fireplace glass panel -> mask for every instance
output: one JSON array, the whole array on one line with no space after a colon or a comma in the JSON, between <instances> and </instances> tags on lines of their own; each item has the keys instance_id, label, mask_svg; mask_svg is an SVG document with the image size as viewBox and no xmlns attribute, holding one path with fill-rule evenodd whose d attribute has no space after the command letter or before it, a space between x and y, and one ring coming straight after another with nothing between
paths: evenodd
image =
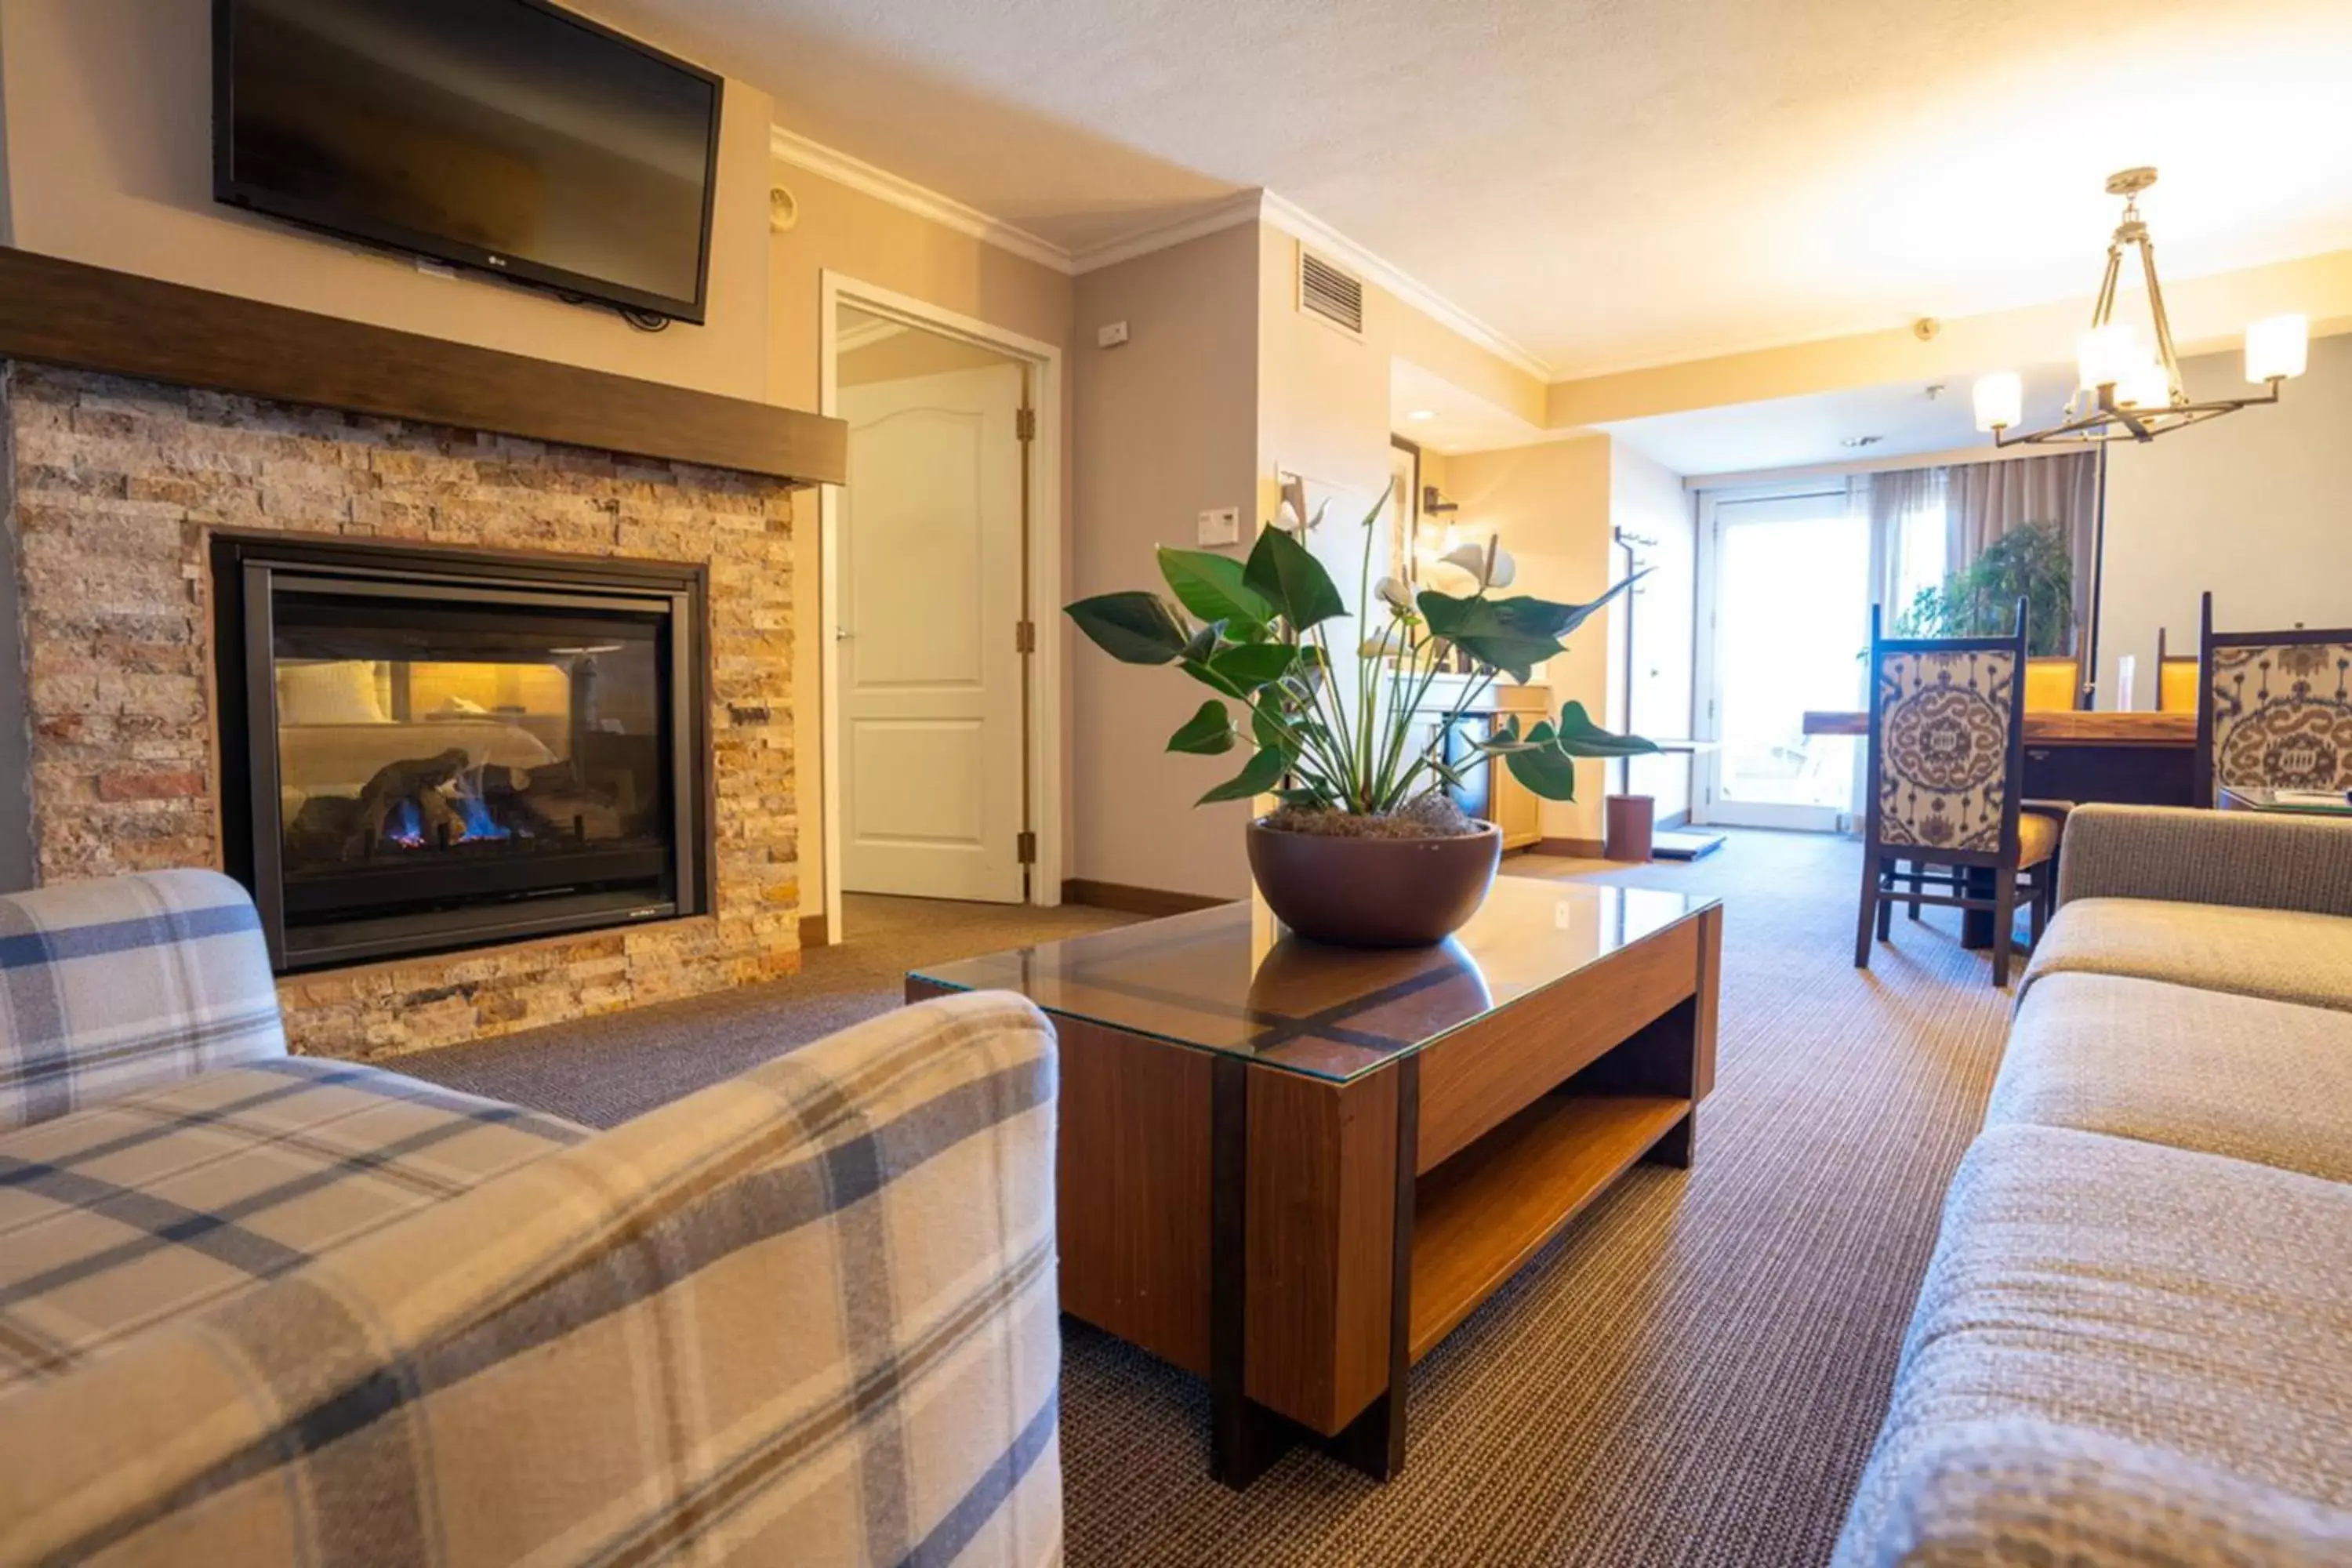
<instances>
[{"instance_id":1,"label":"fireplace glass panel","mask_svg":"<svg viewBox=\"0 0 2352 1568\"><path fill-rule=\"evenodd\" d=\"M469 601L280 585L273 597L272 653L281 872L289 925L595 892L663 899L672 895L668 636L667 610L539 604L526 596Z\"/></svg>"}]
</instances>

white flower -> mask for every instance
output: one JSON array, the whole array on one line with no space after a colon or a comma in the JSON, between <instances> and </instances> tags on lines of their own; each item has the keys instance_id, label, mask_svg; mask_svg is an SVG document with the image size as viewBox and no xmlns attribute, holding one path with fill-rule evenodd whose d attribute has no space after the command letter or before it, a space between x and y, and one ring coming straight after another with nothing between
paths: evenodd
<instances>
[{"instance_id":1,"label":"white flower","mask_svg":"<svg viewBox=\"0 0 2352 1568\"><path fill-rule=\"evenodd\" d=\"M1516 580L1516 562L1497 542L1490 540L1486 545L1464 544L1440 557L1442 563L1455 567L1467 574L1483 588L1501 588L1509 586Z\"/></svg>"},{"instance_id":2,"label":"white flower","mask_svg":"<svg viewBox=\"0 0 2352 1568\"><path fill-rule=\"evenodd\" d=\"M1387 604L1398 616L1412 614L1415 608L1413 597L1408 585L1395 576L1383 576L1379 580L1375 589L1376 595Z\"/></svg>"},{"instance_id":3,"label":"white flower","mask_svg":"<svg viewBox=\"0 0 2352 1568\"><path fill-rule=\"evenodd\" d=\"M1360 657L1366 658L1395 658L1404 657L1410 650L1410 643L1399 624L1392 622L1375 635L1364 638L1359 647Z\"/></svg>"},{"instance_id":4,"label":"white flower","mask_svg":"<svg viewBox=\"0 0 2352 1568\"><path fill-rule=\"evenodd\" d=\"M1284 499L1278 509L1276 527L1284 531L1297 533L1301 530L1301 520L1297 509L1288 499Z\"/></svg>"}]
</instances>

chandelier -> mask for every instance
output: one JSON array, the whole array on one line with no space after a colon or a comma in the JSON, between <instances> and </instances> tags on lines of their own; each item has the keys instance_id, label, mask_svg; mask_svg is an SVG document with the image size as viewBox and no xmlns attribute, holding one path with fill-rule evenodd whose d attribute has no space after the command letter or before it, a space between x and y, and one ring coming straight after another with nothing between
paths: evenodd
<instances>
[{"instance_id":1,"label":"chandelier","mask_svg":"<svg viewBox=\"0 0 2352 1568\"><path fill-rule=\"evenodd\" d=\"M1977 380L1973 391L1977 429L1994 434L1997 446L2086 444L2122 440L2150 441L2157 436L2251 406L2276 403L2282 381L2303 374L2307 362L2308 319L2299 314L2258 321L2247 328L2244 342L2246 380L2268 387L2263 395L2191 402L2184 389L2148 230L2137 207L2137 196L2158 180L2154 167L2137 167L2116 174L2105 182L2108 194L2125 197L2125 210L2111 240L2090 329L2078 341L2077 386L2056 426L2014 433L2022 413L2023 382L2016 372L1996 372ZM2131 322L2113 320L2126 247L2137 247L2145 279L2155 342L2142 344Z\"/></svg>"}]
</instances>

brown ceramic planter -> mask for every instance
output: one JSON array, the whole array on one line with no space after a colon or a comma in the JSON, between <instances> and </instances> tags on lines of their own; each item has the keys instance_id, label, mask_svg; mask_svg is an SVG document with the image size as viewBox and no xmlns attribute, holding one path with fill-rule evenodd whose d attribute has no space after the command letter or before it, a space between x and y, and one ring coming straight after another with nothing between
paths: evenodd
<instances>
[{"instance_id":1,"label":"brown ceramic planter","mask_svg":"<svg viewBox=\"0 0 2352 1568\"><path fill-rule=\"evenodd\" d=\"M1256 884L1276 917L1298 935L1328 943L1360 947L1422 946L1439 942L1465 922L1481 905L1497 868L1501 847L1500 830L1488 822L1475 835L1444 838L1383 839L1303 834L1276 830L1254 821L1248 828L1248 853Z\"/></svg>"}]
</instances>

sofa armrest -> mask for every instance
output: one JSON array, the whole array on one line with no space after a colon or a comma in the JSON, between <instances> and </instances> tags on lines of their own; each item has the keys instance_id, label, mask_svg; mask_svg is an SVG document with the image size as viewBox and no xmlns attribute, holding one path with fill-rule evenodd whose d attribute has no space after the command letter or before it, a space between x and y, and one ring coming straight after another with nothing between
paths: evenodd
<instances>
[{"instance_id":1,"label":"sofa armrest","mask_svg":"<svg viewBox=\"0 0 2352 1568\"><path fill-rule=\"evenodd\" d=\"M1054 1243L1055 1048L1050 1026L1024 1000L983 993L889 1014L488 1183L206 1311L163 1324L59 1379L0 1397L0 1562L87 1560L126 1565L324 1561L466 1568L664 1557L752 1562L1056 1561L1060 1553L1059 1348Z\"/></svg>"},{"instance_id":2,"label":"sofa armrest","mask_svg":"<svg viewBox=\"0 0 2352 1568\"><path fill-rule=\"evenodd\" d=\"M2068 817L2058 879L2059 902L2092 898L2138 899L2352 915L2352 824L2272 814L2092 805L2077 808Z\"/></svg>"},{"instance_id":3,"label":"sofa armrest","mask_svg":"<svg viewBox=\"0 0 2352 1568\"><path fill-rule=\"evenodd\" d=\"M215 871L182 869L121 876L0 896L0 1130L42 1121L123 1093L205 1071L285 1056L286 1046L274 977L255 908L242 886Z\"/></svg>"}]
</instances>

